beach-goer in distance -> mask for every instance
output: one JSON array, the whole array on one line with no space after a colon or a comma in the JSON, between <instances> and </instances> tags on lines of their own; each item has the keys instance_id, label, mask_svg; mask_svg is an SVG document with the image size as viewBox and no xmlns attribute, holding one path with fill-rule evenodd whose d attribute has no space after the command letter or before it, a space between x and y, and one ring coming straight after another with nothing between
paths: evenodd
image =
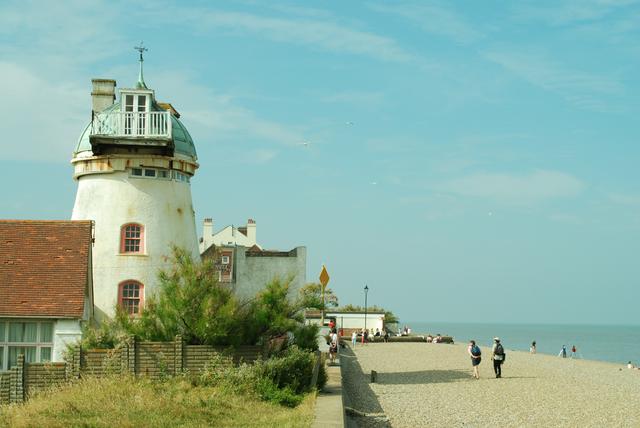
<instances>
[{"instance_id":1,"label":"beach-goer in distance","mask_svg":"<svg viewBox=\"0 0 640 428\"><path fill-rule=\"evenodd\" d=\"M530 347L530 353L532 354L536 354L536 341L533 341Z\"/></svg>"},{"instance_id":2,"label":"beach-goer in distance","mask_svg":"<svg viewBox=\"0 0 640 428\"><path fill-rule=\"evenodd\" d=\"M506 357L504 349L498 337L494 337L494 344L492 348L492 357L495 375L496 375L496 378L501 378L501 367Z\"/></svg>"},{"instance_id":3,"label":"beach-goer in distance","mask_svg":"<svg viewBox=\"0 0 640 428\"><path fill-rule=\"evenodd\" d=\"M352 346L355 347L357 342L357 334L355 330L352 333L351 338Z\"/></svg>"},{"instance_id":4,"label":"beach-goer in distance","mask_svg":"<svg viewBox=\"0 0 640 428\"><path fill-rule=\"evenodd\" d=\"M628 370L629 369L633 369L634 367L634 366L630 360L627 365Z\"/></svg>"},{"instance_id":5,"label":"beach-goer in distance","mask_svg":"<svg viewBox=\"0 0 640 428\"><path fill-rule=\"evenodd\" d=\"M385 329L383 329L383 334L384 332L383 339L386 344L387 343L389 339L389 332Z\"/></svg>"},{"instance_id":6,"label":"beach-goer in distance","mask_svg":"<svg viewBox=\"0 0 640 428\"><path fill-rule=\"evenodd\" d=\"M427 344L428 343L432 343L433 341L433 336L430 334L429 334L426 339Z\"/></svg>"},{"instance_id":7,"label":"beach-goer in distance","mask_svg":"<svg viewBox=\"0 0 640 428\"><path fill-rule=\"evenodd\" d=\"M571 351L571 358L576 358L577 356L577 350L575 345L573 345Z\"/></svg>"},{"instance_id":8,"label":"beach-goer in distance","mask_svg":"<svg viewBox=\"0 0 640 428\"><path fill-rule=\"evenodd\" d=\"M365 329L364 332L364 343L368 342L369 340L369 333L368 329Z\"/></svg>"},{"instance_id":9,"label":"beach-goer in distance","mask_svg":"<svg viewBox=\"0 0 640 428\"><path fill-rule=\"evenodd\" d=\"M378 337L382 336L381 335L380 331L377 327L376 329L375 336Z\"/></svg>"},{"instance_id":10,"label":"beach-goer in distance","mask_svg":"<svg viewBox=\"0 0 640 428\"><path fill-rule=\"evenodd\" d=\"M562 347L558 356L561 356L562 358L566 358L567 354L566 346L564 345L562 345Z\"/></svg>"},{"instance_id":11,"label":"beach-goer in distance","mask_svg":"<svg viewBox=\"0 0 640 428\"><path fill-rule=\"evenodd\" d=\"M479 379L479 365L481 361L481 350L476 344L475 340L470 340L468 348L468 353L470 356L473 369L473 376L475 379Z\"/></svg>"},{"instance_id":12,"label":"beach-goer in distance","mask_svg":"<svg viewBox=\"0 0 640 428\"><path fill-rule=\"evenodd\" d=\"M439 332L434 339L433 342L434 343L440 343L442 340L442 338Z\"/></svg>"}]
</instances>

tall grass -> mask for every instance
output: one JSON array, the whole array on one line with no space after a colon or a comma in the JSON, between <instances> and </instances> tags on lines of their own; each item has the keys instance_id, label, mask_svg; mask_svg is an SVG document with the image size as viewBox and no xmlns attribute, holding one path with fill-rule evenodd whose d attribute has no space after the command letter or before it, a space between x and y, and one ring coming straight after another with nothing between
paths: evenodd
<instances>
[{"instance_id":1,"label":"tall grass","mask_svg":"<svg viewBox=\"0 0 640 428\"><path fill-rule=\"evenodd\" d=\"M23 405L0 406L0 427L139 427L244 427L248 426L299 427L310 426L313 420L315 393L307 394L302 403L294 409L263 401L251 395L236 393L228 388L206 385L195 385L185 378L179 377L160 382L123 376L111 376L103 378L87 378L80 381L38 394Z\"/></svg>"}]
</instances>

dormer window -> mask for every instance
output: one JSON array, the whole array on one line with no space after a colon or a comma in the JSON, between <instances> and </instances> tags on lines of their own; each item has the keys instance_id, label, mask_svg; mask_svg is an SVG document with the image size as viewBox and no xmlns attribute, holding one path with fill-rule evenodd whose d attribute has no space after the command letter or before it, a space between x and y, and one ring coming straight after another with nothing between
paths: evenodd
<instances>
[{"instance_id":1,"label":"dormer window","mask_svg":"<svg viewBox=\"0 0 640 428\"><path fill-rule=\"evenodd\" d=\"M147 126L147 116L146 114L149 110L149 94L129 93L122 93L123 110L125 114L124 121L124 135L145 135Z\"/></svg>"}]
</instances>

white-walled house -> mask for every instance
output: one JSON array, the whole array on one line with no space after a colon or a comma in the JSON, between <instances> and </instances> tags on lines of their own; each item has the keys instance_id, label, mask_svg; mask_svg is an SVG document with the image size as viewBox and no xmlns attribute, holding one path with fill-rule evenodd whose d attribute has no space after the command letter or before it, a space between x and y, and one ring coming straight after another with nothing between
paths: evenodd
<instances>
[{"instance_id":1,"label":"white-walled house","mask_svg":"<svg viewBox=\"0 0 640 428\"><path fill-rule=\"evenodd\" d=\"M179 120L180 115L171 104L159 103L155 97L155 91L147 87L142 76L142 57L138 81L134 88L121 88L116 92L116 81L107 79L92 79L92 119L81 135L73 154L72 164L78 185L72 220L90 220L94 222L96 242L94 247L93 268L96 319L113 316L117 304L134 316L142 310L146 296L152 294L157 286L159 269L171 267L171 249L173 245L184 248L196 259L199 255L190 182L198 166L194 143L186 128Z\"/></svg>"},{"instance_id":2,"label":"white-walled house","mask_svg":"<svg viewBox=\"0 0 640 428\"><path fill-rule=\"evenodd\" d=\"M376 329L383 331L384 325L385 313L380 311L368 311L365 315L365 311L359 312L335 311L327 310L324 317L325 325L328 325L330 320L334 318L337 329L344 329L345 335L349 334L353 330L359 331L365 327L365 317L366 319L366 328L371 331L372 328L375 333ZM321 312L318 310L307 310L305 313L305 322L308 324L315 324L320 325L321 321Z\"/></svg>"},{"instance_id":3,"label":"white-walled house","mask_svg":"<svg viewBox=\"0 0 640 428\"><path fill-rule=\"evenodd\" d=\"M14 365L19 354L24 354L27 362L61 361L68 344L80 340L82 324L90 320L93 314L92 273L91 259L92 255L93 226L91 221L76 221L0 220L0 371L8 369Z\"/></svg>"},{"instance_id":4,"label":"white-walled house","mask_svg":"<svg viewBox=\"0 0 640 428\"><path fill-rule=\"evenodd\" d=\"M202 259L213 258L218 270L219 280L231 284L236 294L243 300L253 298L271 281L275 278L283 280L291 280L289 297L293 299L297 298L298 291L306 282L306 247L301 246L285 251L263 249L256 241L256 233L257 225L255 220L249 219L246 225L241 227L229 226L225 227L218 232L214 232L212 218L205 218L203 224L203 236L200 241L201 255Z\"/></svg>"}]
</instances>

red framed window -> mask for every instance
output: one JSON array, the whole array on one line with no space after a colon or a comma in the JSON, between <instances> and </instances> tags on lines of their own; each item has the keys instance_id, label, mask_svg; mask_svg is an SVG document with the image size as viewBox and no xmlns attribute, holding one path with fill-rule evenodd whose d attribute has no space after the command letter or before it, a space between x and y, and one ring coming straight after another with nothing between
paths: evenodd
<instances>
[{"instance_id":1,"label":"red framed window","mask_svg":"<svg viewBox=\"0 0 640 428\"><path fill-rule=\"evenodd\" d=\"M118 303L125 311L131 315L137 315L142 311L144 300L144 285L138 281L132 280L128 280L119 284Z\"/></svg>"},{"instance_id":2,"label":"red framed window","mask_svg":"<svg viewBox=\"0 0 640 428\"><path fill-rule=\"evenodd\" d=\"M139 224L132 223L122 226L121 231L121 244L120 253L144 253L144 227Z\"/></svg>"}]
</instances>

